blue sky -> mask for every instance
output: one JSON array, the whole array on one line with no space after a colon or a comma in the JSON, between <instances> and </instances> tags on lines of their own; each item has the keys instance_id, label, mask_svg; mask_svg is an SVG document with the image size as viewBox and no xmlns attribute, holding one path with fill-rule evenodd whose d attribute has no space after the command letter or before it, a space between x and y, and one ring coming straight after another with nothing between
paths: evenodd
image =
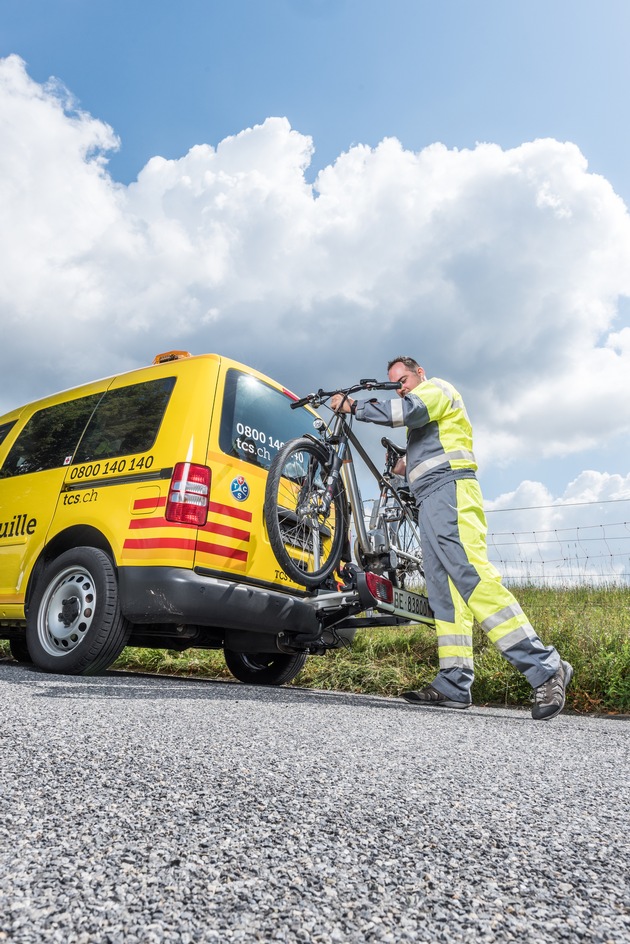
<instances>
[{"instance_id":1,"label":"blue sky","mask_svg":"<svg viewBox=\"0 0 630 944\"><path fill-rule=\"evenodd\" d=\"M0 254L0 302L5 365L0 411L49 392L150 361L156 349L220 350L260 368L300 391L380 372L391 353L418 353L429 373L445 376L461 388L475 421L485 495L492 503L572 505L575 500L630 498L628 434L630 430L630 134L626 101L630 80L630 5L624 0L440 0L181 0L176 4L162 0L3 0L0 10Z\"/></svg>"},{"instance_id":2,"label":"blue sky","mask_svg":"<svg viewBox=\"0 0 630 944\"><path fill-rule=\"evenodd\" d=\"M18 53L27 63L30 75L40 82L57 75L89 112L112 126L121 139L121 151L109 161L114 178L129 183L152 155L177 158L196 143L215 143L272 115L286 115L294 128L313 137L316 148L312 171L329 163L355 142L374 146L385 136L395 135L407 149L417 150L436 141L463 149L485 140L509 147L544 136L577 143L593 171L605 175L626 201L630 201L630 131L626 102L630 79L627 39L630 32L630 5L624 0L352 0L156 0L109 0L105 5L81 0L2 0L0 53Z\"/></svg>"}]
</instances>

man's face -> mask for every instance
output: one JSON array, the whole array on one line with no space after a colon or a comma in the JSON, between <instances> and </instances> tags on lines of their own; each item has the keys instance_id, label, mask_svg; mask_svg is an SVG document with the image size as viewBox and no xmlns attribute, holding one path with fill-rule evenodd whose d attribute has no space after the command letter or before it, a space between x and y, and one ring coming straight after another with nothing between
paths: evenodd
<instances>
[{"instance_id":1,"label":"man's face","mask_svg":"<svg viewBox=\"0 0 630 944\"><path fill-rule=\"evenodd\" d=\"M401 382L401 387L397 392L399 396L403 397L421 383L425 378L424 370L421 367L414 369L407 367L401 362L395 362L389 371L388 375L391 382Z\"/></svg>"}]
</instances>

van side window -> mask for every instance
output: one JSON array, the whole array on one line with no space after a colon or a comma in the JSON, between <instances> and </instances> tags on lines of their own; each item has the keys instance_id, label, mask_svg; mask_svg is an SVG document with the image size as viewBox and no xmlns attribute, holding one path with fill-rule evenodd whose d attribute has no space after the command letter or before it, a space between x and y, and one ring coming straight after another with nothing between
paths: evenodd
<instances>
[{"instance_id":1,"label":"van side window","mask_svg":"<svg viewBox=\"0 0 630 944\"><path fill-rule=\"evenodd\" d=\"M175 381L175 377L168 377L107 391L102 397L88 424L74 457L73 464L144 452L152 448L157 436Z\"/></svg>"},{"instance_id":2,"label":"van side window","mask_svg":"<svg viewBox=\"0 0 630 944\"><path fill-rule=\"evenodd\" d=\"M0 473L3 478L60 467L69 464L80 436L97 404L102 394L95 394L47 407L38 411L30 418L9 451Z\"/></svg>"},{"instance_id":3,"label":"van side window","mask_svg":"<svg viewBox=\"0 0 630 944\"><path fill-rule=\"evenodd\" d=\"M15 420L4 424L0 424L0 446L4 440L9 432L14 426L16 421Z\"/></svg>"},{"instance_id":4,"label":"van side window","mask_svg":"<svg viewBox=\"0 0 630 944\"><path fill-rule=\"evenodd\" d=\"M313 414L303 409L291 410L289 397L270 385L250 375L234 369L229 369L226 375L224 398L219 438L220 449L227 454L269 470L273 457L286 441L300 436L312 428Z\"/></svg>"}]
</instances>

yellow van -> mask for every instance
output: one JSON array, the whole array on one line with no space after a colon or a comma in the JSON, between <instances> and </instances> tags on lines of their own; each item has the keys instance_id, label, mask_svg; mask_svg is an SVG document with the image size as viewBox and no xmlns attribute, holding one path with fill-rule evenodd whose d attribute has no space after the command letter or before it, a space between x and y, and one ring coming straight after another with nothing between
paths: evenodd
<instances>
[{"instance_id":1,"label":"yellow van","mask_svg":"<svg viewBox=\"0 0 630 944\"><path fill-rule=\"evenodd\" d=\"M242 681L276 685L295 677L309 654L349 643L355 635L351 617L371 602L333 587L310 593L294 584L278 566L268 540L263 513L266 476L271 460L283 443L310 428L316 415L307 409L288 410L293 395L278 383L237 362L215 354L192 356L183 351L157 355L152 365L47 397L0 417L0 638L9 640L13 655L54 673L86 674L102 671L116 659L125 645L170 648L223 648L230 671Z\"/></svg>"}]
</instances>

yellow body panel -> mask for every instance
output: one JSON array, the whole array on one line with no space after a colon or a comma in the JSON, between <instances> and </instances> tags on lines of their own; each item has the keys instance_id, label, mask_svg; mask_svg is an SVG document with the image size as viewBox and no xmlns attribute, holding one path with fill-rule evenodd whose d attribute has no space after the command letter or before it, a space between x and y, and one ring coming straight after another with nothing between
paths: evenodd
<instances>
[{"instance_id":1,"label":"yellow body panel","mask_svg":"<svg viewBox=\"0 0 630 944\"><path fill-rule=\"evenodd\" d=\"M279 569L267 537L263 509L267 470L236 455L229 455L220 448L220 430L226 374L232 369L245 373L282 392L282 387L260 373L221 356L212 354L176 359L109 378L51 396L0 417L0 434L6 433L0 445L0 620L24 619L24 605L34 567L51 542L88 543L91 530L99 533L109 546L116 566L197 568L217 576L298 589ZM121 388L166 378L176 378L154 445L144 452L125 452L112 458L91 457L88 462L74 462L75 443L69 442L63 466L20 474L3 474L2 466L18 436L32 416L40 410ZM164 519L173 467L183 462L209 466L211 472L210 503L207 523L202 529Z\"/></svg>"}]
</instances>

